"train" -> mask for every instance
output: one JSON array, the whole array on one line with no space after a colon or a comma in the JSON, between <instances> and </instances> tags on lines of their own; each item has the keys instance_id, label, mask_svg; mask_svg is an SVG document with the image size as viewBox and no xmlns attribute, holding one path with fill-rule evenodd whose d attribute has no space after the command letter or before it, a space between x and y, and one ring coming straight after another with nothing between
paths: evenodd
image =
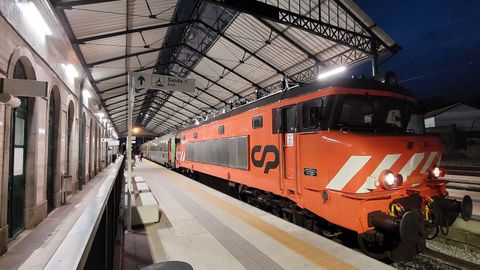
<instances>
[{"instance_id":1,"label":"train","mask_svg":"<svg viewBox=\"0 0 480 270\"><path fill-rule=\"evenodd\" d=\"M319 81L269 95L192 126L165 135L141 146L147 158L191 176L206 175L227 184L240 199L330 238L354 238L356 246L366 254L378 259L394 261L403 261L411 259L426 249L426 240L447 232L459 215L465 220L470 220L472 213L472 199L467 195L460 201L447 198L446 181L439 179L445 172L440 166L442 146L436 137L426 134L416 134L409 129L408 125L416 100L409 90L396 83L394 79L343 78L332 81Z\"/></svg>"}]
</instances>

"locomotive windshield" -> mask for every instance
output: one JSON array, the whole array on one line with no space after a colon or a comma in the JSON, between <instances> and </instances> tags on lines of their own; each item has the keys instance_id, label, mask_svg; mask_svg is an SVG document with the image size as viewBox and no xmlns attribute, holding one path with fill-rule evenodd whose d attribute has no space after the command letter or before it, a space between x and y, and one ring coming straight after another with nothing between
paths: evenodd
<instances>
[{"instance_id":1,"label":"locomotive windshield","mask_svg":"<svg viewBox=\"0 0 480 270\"><path fill-rule=\"evenodd\" d=\"M408 101L392 97L365 95L344 95L341 102L337 124L338 129L359 130L381 132L401 132L406 130L409 121L413 103Z\"/></svg>"}]
</instances>

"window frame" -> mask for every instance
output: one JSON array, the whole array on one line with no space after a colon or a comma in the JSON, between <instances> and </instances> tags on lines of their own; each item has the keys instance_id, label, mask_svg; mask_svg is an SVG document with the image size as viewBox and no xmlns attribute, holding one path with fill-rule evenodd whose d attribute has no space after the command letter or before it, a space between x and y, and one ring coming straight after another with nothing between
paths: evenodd
<instances>
[{"instance_id":1,"label":"window frame","mask_svg":"<svg viewBox=\"0 0 480 270\"><path fill-rule=\"evenodd\" d=\"M259 129L263 128L263 115L260 115L252 117L252 128L255 129ZM258 126L255 125L255 121L257 120L257 121L259 120L260 125Z\"/></svg>"},{"instance_id":2,"label":"window frame","mask_svg":"<svg viewBox=\"0 0 480 270\"><path fill-rule=\"evenodd\" d=\"M223 125L219 125L217 129L219 135L224 135L225 133L225 126Z\"/></svg>"}]
</instances>

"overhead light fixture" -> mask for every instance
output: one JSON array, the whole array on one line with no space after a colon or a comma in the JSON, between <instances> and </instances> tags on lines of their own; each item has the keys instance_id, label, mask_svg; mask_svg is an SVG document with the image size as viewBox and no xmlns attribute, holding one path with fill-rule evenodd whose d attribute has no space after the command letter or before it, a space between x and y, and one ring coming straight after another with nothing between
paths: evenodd
<instances>
[{"instance_id":1,"label":"overhead light fixture","mask_svg":"<svg viewBox=\"0 0 480 270\"><path fill-rule=\"evenodd\" d=\"M62 66L64 69L66 73L69 77L76 78L80 75L79 74L78 72L72 64L66 64L68 65L62 64Z\"/></svg>"},{"instance_id":2,"label":"overhead light fixture","mask_svg":"<svg viewBox=\"0 0 480 270\"><path fill-rule=\"evenodd\" d=\"M200 123L198 119L195 119L195 125L199 125Z\"/></svg>"},{"instance_id":3,"label":"overhead light fixture","mask_svg":"<svg viewBox=\"0 0 480 270\"><path fill-rule=\"evenodd\" d=\"M85 88L82 92L83 97L86 97L87 99L92 97L90 91L86 90Z\"/></svg>"},{"instance_id":4,"label":"overhead light fixture","mask_svg":"<svg viewBox=\"0 0 480 270\"><path fill-rule=\"evenodd\" d=\"M341 66L334 69L327 71L323 73L319 74L317 78L320 80L324 79L331 76L338 74L345 71L346 69L346 67L345 66Z\"/></svg>"},{"instance_id":5,"label":"overhead light fixture","mask_svg":"<svg viewBox=\"0 0 480 270\"><path fill-rule=\"evenodd\" d=\"M34 28L36 33L40 33L44 36L52 34L51 30L48 26L43 17L33 2L24 3L16 2L17 6L19 7L22 12L24 17L25 17L26 21L28 21L32 28Z\"/></svg>"}]
</instances>

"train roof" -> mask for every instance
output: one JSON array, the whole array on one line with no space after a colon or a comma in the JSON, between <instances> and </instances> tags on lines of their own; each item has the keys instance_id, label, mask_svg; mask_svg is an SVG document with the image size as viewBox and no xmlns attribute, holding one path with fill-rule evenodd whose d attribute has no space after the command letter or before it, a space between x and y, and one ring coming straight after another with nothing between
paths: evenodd
<instances>
[{"instance_id":1,"label":"train roof","mask_svg":"<svg viewBox=\"0 0 480 270\"><path fill-rule=\"evenodd\" d=\"M200 125L190 126L178 130L178 132L184 131L216 121L224 119L247 111L259 107L274 103L281 100L285 100L311 93L316 91L333 87L353 88L362 89L380 90L397 93L404 95L413 97L412 93L406 88L397 84L392 86L375 79L355 78L343 78L332 80L314 81L308 84L293 88L287 91L280 91L275 93L251 102L242 106L238 107L200 123Z\"/></svg>"}]
</instances>

